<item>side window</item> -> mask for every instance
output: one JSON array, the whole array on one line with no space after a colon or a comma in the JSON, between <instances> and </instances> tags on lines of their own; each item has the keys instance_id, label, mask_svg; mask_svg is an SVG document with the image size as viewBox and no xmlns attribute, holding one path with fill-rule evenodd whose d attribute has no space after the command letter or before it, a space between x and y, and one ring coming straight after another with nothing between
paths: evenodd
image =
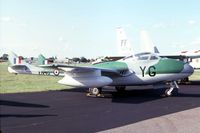
<instances>
[{"instance_id":1,"label":"side window","mask_svg":"<svg viewBox=\"0 0 200 133\"><path fill-rule=\"evenodd\" d=\"M140 56L139 55L138 60L148 60L149 56Z\"/></svg>"},{"instance_id":2,"label":"side window","mask_svg":"<svg viewBox=\"0 0 200 133\"><path fill-rule=\"evenodd\" d=\"M152 56L151 55L150 60L156 60L159 59L155 56Z\"/></svg>"}]
</instances>

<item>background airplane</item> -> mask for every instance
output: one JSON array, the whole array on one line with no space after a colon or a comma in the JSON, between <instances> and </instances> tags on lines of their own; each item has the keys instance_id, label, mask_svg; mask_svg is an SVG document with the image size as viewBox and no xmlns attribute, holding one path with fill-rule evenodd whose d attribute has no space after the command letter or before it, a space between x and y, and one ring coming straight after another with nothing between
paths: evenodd
<instances>
[{"instance_id":1,"label":"background airplane","mask_svg":"<svg viewBox=\"0 0 200 133\"><path fill-rule=\"evenodd\" d=\"M153 42L149 34L146 30L141 30L140 33L140 42L141 52L139 53L153 53L157 54L161 57L165 57L174 59L178 59L183 61L185 62L189 62L192 67L196 69L200 69L200 50L181 51L174 53L164 54L160 53L159 49L157 47ZM117 28L117 38L119 46L120 46L121 43L128 42L127 45L124 45L126 48L128 52L127 51L126 55L132 55L129 53L134 53L129 40L128 39L124 30L122 27L118 27L120 28ZM121 32L121 36L120 34Z\"/></svg>"},{"instance_id":2,"label":"background airplane","mask_svg":"<svg viewBox=\"0 0 200 133\"><path fill-rule=\"evenodd\" d=\"M116 31L117 33L117 38L118 50L118 54L121 56L125 56L132 55L134 54L129 40L128 39L126 34L123 28L121 27L117 27Z\"/></svg>"},{"instance_id":3,"label":"background airplane","mask_svg":"<svg viewBox=\"0 0 200 133\"><path fill-rule=\"evenodd\" d=\"M52 76L61 76L63 77L58 83L70 86L78 87L89 88L88 96L102 96L102 87L107 86L113 86L119 91L124 90L126 86L143 85L152 85L156 88L160 88L165 96L169 96L177 92L178 86L176 83L177 80L190 76L193 72L193 68L189 64L179 61L172 59L165 58L161 58L155 54L138 54L135 56L130 56L117 61L99 63L94 65L85 67L75 66L70 66L62 64L52 64L36 66L31 65L19 59L17 55L12 52L9 56L9 60L11 64L8 68L9 73L22 74L32 74ZM165 86L168 82L169 84L168 88L165 88ZM65 74L60 74L61 69Z\"/></svg>"}]
</instances>

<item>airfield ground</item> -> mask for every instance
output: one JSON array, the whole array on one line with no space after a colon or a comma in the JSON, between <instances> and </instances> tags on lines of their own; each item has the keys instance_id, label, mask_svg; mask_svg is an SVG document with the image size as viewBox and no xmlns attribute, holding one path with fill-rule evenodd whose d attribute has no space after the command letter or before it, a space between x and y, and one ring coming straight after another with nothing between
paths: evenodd
<instances>
[{"instance_id":1,"label":"airfield ground","mask_svg":"<svg viewBox=\"0 0 200 133\"><path fill-rule=\"evenodd\" d=\"M119 95L112 90L105 90L109 96L105 98L93 98L85 96L85 90L79 88L68 90L61 90L45 92L24 93L12 94L0 94L0 116L2 133L56 133L54 132L63 133L69 132L72 133L86 133L99 132L103 131L107 133L112 132L119 132L127 133L125 132L152 133L167 133L171 132L176 133L188 133L186 132L198 133L200 129L200 91L199 82L196 82L195 85L180 85L180 91L178 96L163 98L154 93L152 90L130 90L126 93Z\"/></svg>"},{"instance_id":2,"label":"airfield ground","mask_svg":"<svg viewBox=\"0 0 200 133\"><path fill-rule=\"evenodd\" d=\"M60 133L73 132L77 133L108 132L131 132L156 133L165 132L163 133L174 132L178 133L181 132L189 132L198 133L200 129L200 81L193 81L188 85L180 85L180 90L178 95L176 96L164 98L159 96L154 90L137 90L137 88L128 87L128 91L122 94L115 93L115 90L111 89L104 90L106 97L104 98L93 98L85 96L86 89L76 88L72 89L69 87L63 86L56 83L60 78L26 75L15 75L7 73L7 63L1 63L0 66L1 81L0 92L0 130L3 133L42 133L46 132L51 133L59 132ZM200 72L198 71L189 79L198 80L200 76ZM15 93L17 92L27 92L25 93Z\"/></svg>"}]
</instances>

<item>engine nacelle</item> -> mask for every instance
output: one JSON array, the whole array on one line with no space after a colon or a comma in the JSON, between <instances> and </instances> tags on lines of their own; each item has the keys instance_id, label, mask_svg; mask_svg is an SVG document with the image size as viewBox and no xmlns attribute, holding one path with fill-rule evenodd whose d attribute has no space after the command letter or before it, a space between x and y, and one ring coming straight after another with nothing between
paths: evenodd
<instances>
[{"instance_id":1,"label":"engine nacelle","mask_svg":"<svg viewBox=\"0 0 200 133\"><path fill-rule=\"evenodd\" d=\"M83 77L72 77L68 75L64 75L66 76L62 79L58 81L58 83L71 86L78 87L84 87L88 88L97 87L101 87L106 86L112 83L114 81L110 78L105 76L99 76Z\"/></svg>"}]
</instances>

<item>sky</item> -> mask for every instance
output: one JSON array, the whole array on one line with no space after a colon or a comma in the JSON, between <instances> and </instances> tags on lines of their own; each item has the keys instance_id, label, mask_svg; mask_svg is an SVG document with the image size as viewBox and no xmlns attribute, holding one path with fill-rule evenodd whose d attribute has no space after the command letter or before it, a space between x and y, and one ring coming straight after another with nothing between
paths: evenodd
<instances>
[{"instance_id":1,"label":"sky","mask_svg":"<svg viewBox=\"0 0 200 133\"><path fill-rule=\"evenodd\" d=\"M0 55L12 51L20 55L27 57L36 57L41 53L46 57L55 56L60 58L69 57L83 57L92 58L109 55L117 55L116 27L124 27L131 44L134 53L140 52L142 49L140 46L140 31L144 30L148 31L153 43L157 46L160 52L165 54L185 50L195 50L200 49L200 8L199 10L200 0L194 0L187 1L179 0L115 0L0 0Z\"/></svg>"}]
</instances>

